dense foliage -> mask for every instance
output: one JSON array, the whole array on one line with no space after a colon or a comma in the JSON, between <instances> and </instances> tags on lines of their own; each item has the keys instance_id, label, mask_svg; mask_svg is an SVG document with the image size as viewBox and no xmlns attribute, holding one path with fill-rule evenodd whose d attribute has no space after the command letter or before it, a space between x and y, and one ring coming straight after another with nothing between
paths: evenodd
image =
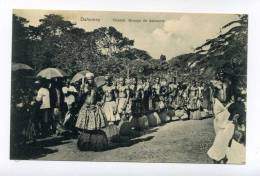
<instances>
[{"instance_id":1,"label":"dense foliage","mask_svg":"<svg viewBox=\"0 0 260 176\"><path fill-rule=\"evenodd\" d=\"M89 70L93 72L97 75L103 75L109 73L118 76L122 75L126 76L149 77L152 75L176 75L181 79L198 79L212 79L217 69L222 68L230 75L238 77L245 81L247 62L247 15L240 15L239 20L233 21L222 27L222 30L226 30L226 32L222 32L215 38L208 40L202 45L196 48L194 52L178 56L168 60L163 54L157 59L152 58L147 51L134 48L134 40L129 39L113 27L101 27L89 32L87 32L69 21L67 21L60 15L50 14L39 20L40 24L37 26L30 26L28 21L21 17L13 15L13 48L12 52L13 62L29 64L37 71L47 67L57 67L62 69L70 75L82 70Z\"/></svg>"},{"instance_id":2,"label":"dense foliage","mask_svg":"<svg viewBox=\"0 0 260 176\"><path fill-rule=\"evenodd\" d=\"M36 27L28 25L29 21L21 17L14 15L13 18L13 48L12 52L13 62L27 64L33 67L37 72L42 69L48 67L55 67L62 68L66 73L73 74L82 70L89 70L93 72L97 75L101 75L109 73L116 73L125 74L130 66L131 70L128 72L134 76L146 69L150 63L147 62L153 58L145 51L133 47L134 41L127 38L113 27L101 27L90 32L87 32L83 29L77 27L69 21L64 20L62 16L51 14L39 20L41 24ZM148 63L139 65L137 60L141 60ZM138 65L132 65L135 63L134 59Z\"/></svg>"},{"instance_id":3,"label":"dense foliage","mask_svg":"<svg viewBox=\"0 0 260 176\"><path fill-rule=\"evenodd\" d=\"M196 75L198 79L212 79L215 73L218 69L222 69L226 74L227 76L245 83L246 82L247 66L247 55L248 17L247 15L239 15L239 20L232 21L222 27L220 34L215 38L207 40L205 43L195 49L194 53L186 54L174 58L170 61L172 66L172 67L180 70L179 73L183 73L183 71L189 75Z\"/></svg>"}]
</instances>

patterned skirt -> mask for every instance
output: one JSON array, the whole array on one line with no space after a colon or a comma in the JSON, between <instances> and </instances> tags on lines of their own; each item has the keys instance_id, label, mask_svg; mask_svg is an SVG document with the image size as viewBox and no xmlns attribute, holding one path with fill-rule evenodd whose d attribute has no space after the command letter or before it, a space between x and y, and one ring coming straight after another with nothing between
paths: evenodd
<instances>
[{"instance_id":1,"label":"patterned skirt","mask_svg":"<svg viewBox=\"0 0 260 176\"><path fill-rule=\"evenodd\" d=\"M184 97L179 96L178 95L174 101L173 99L172 106L174 109L181 109L185 107L186 105L186 101Z\"/></svg>"},{"instance_id":2,"label":"patterned skirt","mask_svg":"<svg viewBox=\"0 0 260 176\"><path fill-rule=\"evenodd\" d=\"M189 102L189 106L188 106L190 110L196 110L200 108L200 102L197 97L192 97L194 98L191 98Z\"/></svg>"},{"instance_id":3,"label":"patterned skirt","mask_svg":"<svg viewBox=\"0 0 260 176\"><path fill-rule=\"evenodd\" d=\"M98 130L107 126L107 122L104 114L99 106L90 106L86 104L84 104L81 108L79 112L78 118L76 123L76 127L83 130Z\"/></svg>"}]
</instances>

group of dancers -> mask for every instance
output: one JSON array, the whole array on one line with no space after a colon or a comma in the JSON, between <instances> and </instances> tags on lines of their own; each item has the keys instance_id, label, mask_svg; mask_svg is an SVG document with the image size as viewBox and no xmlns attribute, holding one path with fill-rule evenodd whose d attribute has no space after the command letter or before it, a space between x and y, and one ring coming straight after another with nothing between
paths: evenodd
<instances>
[{"instance_id":1,"label":"group of dancers","mask_svg":"<svg viewBox=\"0 0 260 176\"><path fill-rule=\"evenodd\" d=\"M189 85L182 82L177 83L176 78L171 81L168 81L163 78L155 78L153 82L149 80L133 78L131 79L126 79L122 77L114 81L112 77L108 75L105 77L106 83L100 87L95 87L94 76L92 73L87 73L80 87L81 97L84 97L83 104L79 111L76 123L76 128L84 130L97 130L103 128L106 124L117 124L122 120L128 120L132 118L138 118L152 112L160 112L170 110L181 110L185 111L190 119L201 119L201 113L196 113L197 111L201 112L201 111L209 113L208 115L212 114L212 103L210 99L212 92L210 85L207 88L203 82L199 86L195 80Z\"/></svg>"},{"instance_id":2,"label":"group of dancers","mask_svg":"<svg viewBox=\"0 0 260 176\"><path fill-rule=\"evenodd\" d=\"M179 82L178 85L175 78L171 83L164 79L156 78L153 84L146 80L140 80L134 79L126 81L124 78L120 78L115 86L111 76L106 77L107 83L101 89L102 95L101 106L92 106L96 103L95 98L98 90L94 86L94 74L86 74L86 81L84 87L84 92L86 95L85 102L80 110L76 125L77 128L89 130L98 129L104 127L107 120L109 124L114 124L123 119L136 118L140 117L144 114L149 113L154 111L159 112L169 110L175 111L184 110L188 115L188 119L201 119L201 112L208 112L208 115L213 115L214 119L214 130L216 135L213 143L211 147L207 152L209 157L216 163L238 163L240 164L245 162L245 158L246 104L246 91L244 86L240 82L229 79L221 69L216 75L216 79L211 81L207 86L202 82L199 86L195 80L190 85Z\"/></svg>"},{"instance_id":3,"label":"group of dancers","mask_svg":"<svg viewBox=\"0 0 260 176\"><path fill-rule=\"evenodd\" d=\"M117 125L122 121L129 121L134 118L138 119L144 115L150 114L154 112L162 112L171 111L177 116L184 120L192 119L197 120L207 117L214 117L214 128L216 135L214 142L208 153L209 157L216 163L240 163L244 161L244 155L239 154L244 152L245 144L245 136L246 92L244 87L225 76L225 74L221 71L216 74L215 80L204 82L199 82L194 80L190 82L177 81L176 76L169 80L162 77L156 77L153 79L144 79L120 77L116 79L106 74L104 84L100 85L96 85L94 73L88 72L80 81L72 83L69 78L64 79L42 80L35 81L35 88L31 93L31 98L28 98L28 93L18 94L21 89L17 89L14 97L12 103L16 110L11 112L16 112L13 124L19 124L10 130L16 130L15 134L23 132L23 136L29 136L30 139L36 136L44 136L56 133L63 129L69 128L77 132L92 132L106 127L110 125ZM31 118L27 118L29 113ZM33 125L27 125L28 123Z\"/></svg>"}]
</instances>

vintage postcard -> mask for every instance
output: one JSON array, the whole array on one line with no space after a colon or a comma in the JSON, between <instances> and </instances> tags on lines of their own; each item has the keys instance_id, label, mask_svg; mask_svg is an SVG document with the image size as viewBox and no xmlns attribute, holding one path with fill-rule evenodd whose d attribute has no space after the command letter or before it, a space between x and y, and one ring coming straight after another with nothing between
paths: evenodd
<instances>
[{"instance_id":1,"label":"vintage postcard","mask_svg":"<svg viewBox=\"0 0 260 176\"><path fill-rule=\"evenodd\" d=\"M96 161L176 163L227 164L246 164L246 118L247 86L247 55L248 15L244 14L171 13L88 11L76 11L13 9L12 48L12 63L10 159L21 160Z\"/></svg>"}]
</instances>

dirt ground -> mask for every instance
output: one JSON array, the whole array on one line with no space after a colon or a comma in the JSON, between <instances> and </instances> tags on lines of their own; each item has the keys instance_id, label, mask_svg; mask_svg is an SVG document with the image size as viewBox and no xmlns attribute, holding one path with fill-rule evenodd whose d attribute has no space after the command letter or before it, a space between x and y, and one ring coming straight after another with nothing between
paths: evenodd
<instances>
[{"instance_id":1,"label":"dirt ground","mask_svg":"<svg viewBox=\"0 0 260 176\"><path fill-rule=\"evenodd\" d=\"M214 137L213 124L213 119L205 119L203 120L199 120L177 121L171 122L158 127L152 128L144 132L140 137L134 138L127 142L123 142L114 146L109 150L101 152L91 152L93 151L82 152L77 149L77 138L72 139L64 137L59 137L46 139L39 141L34 145L31 146L24 151L21 151L22 159L53 160L100 161L117 161L140 162L171 162L194 163L212 163L212 162L206 153L213 142Z\"/></svg>"}]
</instances>

